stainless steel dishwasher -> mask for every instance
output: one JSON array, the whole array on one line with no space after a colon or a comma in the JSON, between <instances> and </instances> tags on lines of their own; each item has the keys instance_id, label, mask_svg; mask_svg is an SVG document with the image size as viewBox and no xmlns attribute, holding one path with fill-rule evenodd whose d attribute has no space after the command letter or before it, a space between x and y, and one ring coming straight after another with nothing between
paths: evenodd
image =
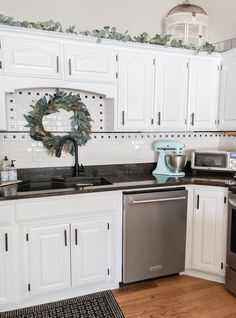
<instances>
[{"instance_id":1,"label":"stainless steel dishwasher","mask_svg":"<svg viewBox=\"0 0 236 318\"><path fill-rule=\"evenodd\" d=\"M183 188L154 191L130 192L124 192L123 233L123 278L122 282L125 284L177 273L184 271L185 263L186 222L187 214L187 191Z\"/></svg>"}]
</instances>

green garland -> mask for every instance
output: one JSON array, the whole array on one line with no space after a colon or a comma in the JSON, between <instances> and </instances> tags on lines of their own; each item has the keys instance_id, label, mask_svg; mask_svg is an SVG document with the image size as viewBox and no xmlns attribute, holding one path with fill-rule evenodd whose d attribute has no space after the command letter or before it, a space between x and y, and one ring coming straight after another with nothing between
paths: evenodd
<instances>
[{"instance_id":1,"label":"green garland","mask_svg":"<svg viewBox=\"0 0 236 318\"><path fill-rule=\"evenodd\" d=\"M48 100L45 95L34 104L30 106L34 109L28 113L29 114L24 116L28 124L25 126L30 128L30 134L31 138L37 141L42 141L43 145L47 148L50 154L54 154L58 147L61 140L64 136L58 136L46 131L43 125L43 118L48 115L59 112L61 108L69 112L69 111L73 111L74 115L70 118L71 122L72 130L68 136L75 138L79 146L85 145L88 140L92 138L90 137L91 131L91 118L87 108L83 102L82 102L79 94L74 95L71 93L65 93L57 88L54 95L49 95ZM74 150L74 144L69 140L65 144L64 149L66 152L70 152L73 156Z\"/></svg>"},{"instance_id":2,"label":"green garland","mask_svg":"<svg viewBox=\"0 0 236 318\"><path fill-rule=\"evenodd\" d=\"M82 31L78 33L85 36L92 36L97 38L97 42L100 43L102 39L109 39L121 41L126 42L134 42L165 46L168 47L172 47L188 49L194 50L197 54L202 51L207 52L210 54L215 51L215 46L207 42L207 43L200 47L190 46L183 45L182 41L174 39L171 39L171 35L161 35L157 34L153 37L151 37L145 32L137 36L133 37L129 35L127 30L124 34L117 31L116 27L104 26L104 28L100 30L96 29L92 31ZM61 23L51 20L44 22L15 21L13 18L0 14L0 24L19 27L44 30L48 31L65 32L69 34L78 34L75 30L75 26L70 26L64 31Z\"/></svg>"}]
</instances>

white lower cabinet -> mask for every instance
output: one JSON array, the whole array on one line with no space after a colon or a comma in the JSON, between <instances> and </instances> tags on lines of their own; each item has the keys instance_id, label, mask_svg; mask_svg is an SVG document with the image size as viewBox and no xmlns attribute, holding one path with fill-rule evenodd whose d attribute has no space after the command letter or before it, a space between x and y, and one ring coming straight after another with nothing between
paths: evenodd
<instances>
[{"instance_id":1,"label":"white lower cabinet","mask_svg":"<svg viewBox=\"0 0 236 318\"><path fill-rule=\"evenodd\" d=\"M121 279L122 220L122 192L110 191L112 192L71 195L54 197L17 200L14 212L16 244L17 250L15 263L17 276L16 299L10 309L14 309L23 306L60 300L62 298L68 298L103 290L117 288ZM12 281L1 268L5 254L0 245L0 268L1 273L0 280L0 296L6 294L3 283L2 276L7 282ZM2 242L0 233L0 244L6 246Z\"/></svg>"},{"instance_id":2,"label":"white lower cabinet","mask_svg":"<svg viewBox=\"0 0 236 318\"><path fill-rule=\"evenodd\" d=\"M14 292L14 281L13 266L14 260L13 251L12 228L10 227L1 227L0 225L0 305L8 304L9 303L13 302Z\"/></svg>"},{"instance_id":3,"label":"white lower cabinet","mask_svg":"<svg viewBox=\"0 0 236 318\"><path fill-rule=\"evenodd\" d=\"M109 217L96 218L81 220L64 224L55 224L36 227L34 226L28 228L26 232L26 240L28 244L27 250L28 260L29 281L28 290L31 296L43 293L52 292L72 287L78 287L90 284L94 284L108 282L110 277L110 260L111 254L110 250L111 246L110 232L111 222Z\"/></svg>"},{"instance_id":4,"label":"white lower cabinet","mask_svg":"<svg viewBox=\"0 0 236 318\"><path fill-rule=\"evenodd\" d=\"M191 210L188 213L187 246L187 263L186 265L187 269L195 270L207 274L221 276L225 276L226 242L227 207L227 189L214 188L210 187L199 187L192 189L192 205L190 201Z\"/></svg>"},{"instance_id":5,"label":"white lower cabinet","mask_svg":"<svg viewBox=\"0 0 236 318\"><path fill-rule=\"evenodd\" d=\"M27 234L28 246L29 268L29 284L28 288L32 295L48 292L70 287L70 233L68 224L62 224L56 225L34 227L30 228Z\"/></svg>"},{"instance_id":6,"label":"white lower cabinet","mask_svg":"<svg viewBox=\"0 0 236 318\"><path fill-rule=\"evenodd\" d=\"M108 281L110 272L109 265L109 252L110 242L109 238L110 222L110 218L99 218L95 219L75 222L71 223L36 227L32 227L28 229L26 236L28 243L29 275L29 284L28 288L31 295L55 291L71 287L77 287L88 284Z\"/></svg>"},{"instance_id":7,"label":"white lower cabinet","mask_svg":"<svg viewBox=\"0 0 236 318\"><path fill-rule=\"evenodd\" d=\"M109 251L110 241L109 236L110 222L108 218L96 219L98 220L80 222L71 224L71 258L72 280L72 287L79 286L86 284L108 281L110 272L109 265Z\"/></svg>"},{"instance_id":8,"label":"white lower cabinet","mask_svg":"<svg viewBox=\"0 0 236 318\"><path fill-rule=\"evenodd\" d=\"M6 310L67 298L102 290L116 288L121 280L122 256L122 193L118 191L102 193L71 195L48 198L17 200L17 202L0 203L0 312ZM228 188L188 185L188 207L186 249L186 274L216 281L223 282L225 273L226 250L227 198Z\"/></svg>"}]
</instances>

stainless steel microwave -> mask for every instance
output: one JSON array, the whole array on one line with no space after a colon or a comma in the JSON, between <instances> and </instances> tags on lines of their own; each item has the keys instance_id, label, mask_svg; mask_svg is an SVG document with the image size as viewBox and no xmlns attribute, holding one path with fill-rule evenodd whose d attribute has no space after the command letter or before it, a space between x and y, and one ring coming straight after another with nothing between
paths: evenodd
<instances>
[{"instance_id":1,"label":"stainless steel microwave","mask_svg":"<svg viewBox=\"0 0 236 318\"><path fill-rule=\"evenodd\" d=\"M235 172L236 170L236 151L232 151L208 150L194 150L196 151L192 151L191 158L191 168L194 170L200 170L207 171L205 170L214 171L222 171Z\"/></svg>"}]
</instances>

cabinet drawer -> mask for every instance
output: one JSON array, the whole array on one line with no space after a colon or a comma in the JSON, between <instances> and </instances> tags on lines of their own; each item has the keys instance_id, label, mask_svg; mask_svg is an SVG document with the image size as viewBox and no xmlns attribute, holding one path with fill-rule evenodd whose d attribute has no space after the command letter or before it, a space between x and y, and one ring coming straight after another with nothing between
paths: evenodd
<instances>
[{"instance_id":1,"label":"cabinet drawer","mask_svg":"<svg viewBox=\"0 0 236 318\"><path fill-rule=\"evenodd\" d=\"M0 225L6 225L12 223L14 219L14 205L13 203L5 202L0 202Z\"/></svg>"},{"instance_id":2,"label":"cabinet drawer","mask_svg":"<svg viewBox=\"0 0 236 318\"><path fill-rule=\"evenodd\" d=\"M120 210L121 202L121 194L117 192L108 192L110 193L94 194L84 194L65 196L56 197L50 198L32 199L24 200L16 203L16 218L18 222L45 218L49 218L54 216L67 217L71 216L84 215L88 216L90 215L102 214L115 213Z\"/></svg>"}]
</instances>

